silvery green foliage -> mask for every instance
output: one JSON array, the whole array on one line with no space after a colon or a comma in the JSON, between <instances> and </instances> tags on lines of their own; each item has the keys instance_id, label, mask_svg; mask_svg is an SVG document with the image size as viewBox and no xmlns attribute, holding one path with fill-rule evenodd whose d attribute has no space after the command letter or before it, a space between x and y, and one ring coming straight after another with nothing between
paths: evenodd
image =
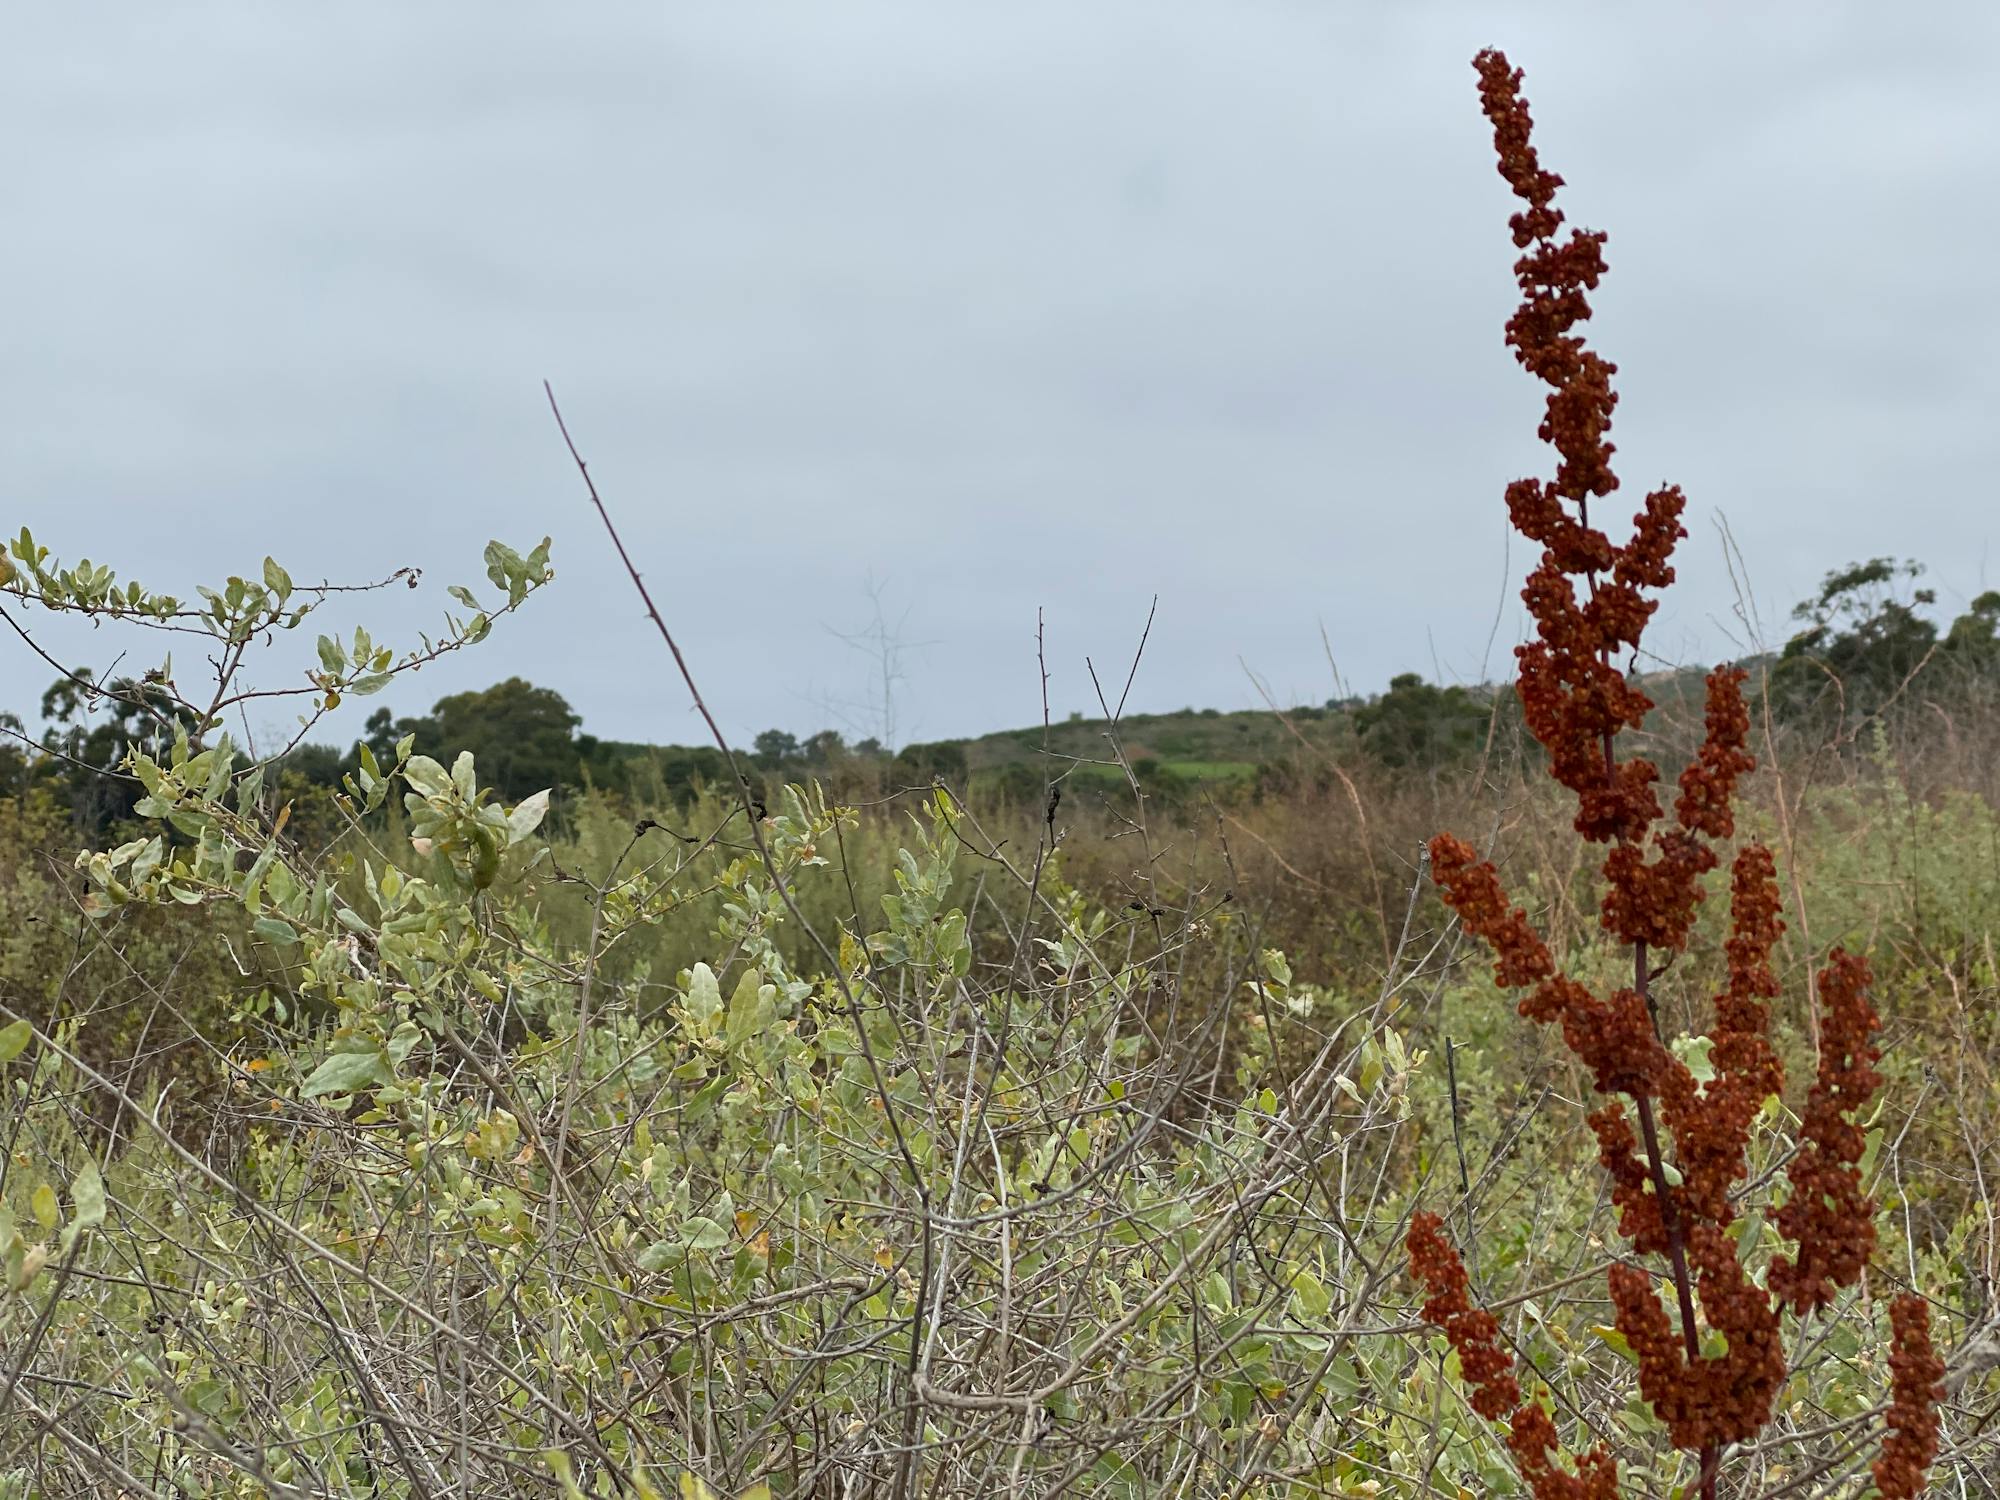
<instances>
[{"instance_id":1,"label":"silvery green foliage","mask_svg":"<svg viewBox=\"0 0 2000 1500\"><path fill-rule=\"evenodd\" d=\"M227 1098L182 1103L171 1080L97 1057L74 1020L39 1029L0 1013L0 1074L19 1142L0 1187L0 1383L18 1369L0 1416L0 1493L189 1495L680 1496L1429 1493L1440 1474L1475 1492L1513 1485L1506 1449L1454 1406L1456 1387L1394 1279L1411 1186L1436 1181L1450 1113L1405 1004L1429 972L1405 956L1364 990L1311 984L1226 906L1158 920L1105 909L1065 883L1054 852L1003 848L942 789L920 794L884 900L850 903L844 852L862 821L809 786L771 796L769 810L711 800L670 831L645 823L602 858L550 848L547 795L496 802L468 756L363 753L340 798L349 834L326 850L293 844L259 766L222 733L184 728L130 758L143 789L136 836L78 857L89 940L115 944L133 919L176 921L231 952L251 1043L226 1056ZM1606 1420L1647 1444L1629 1365L1559 1293L1590 1248L1542 1228L1589 1214L1595 1188L1548 1174L1534 1134L1490 1166L1513 1217L1488 1220L1485 1277L1526 1290L1511 1328L1535 1361L1595 1381ZM717 912L709 953L674 975L624 960L630 937L701 899ZM1232 984L1209 997L1178 989L1185 949L1205 942L1234 957ZM1866 1412L1873 1383L1826 1378L1798 1423ZM545 563L499 556L511 607ZM802 935L800 910L833 906L844 920ZM1839 1359L1862 1345L1846 1322L1828 1332Z\"/></svg>"},{"instance_id":2,"label":"silvery green foliage","mask_svg":"<svg viewBox=\"0 0 2000 1500\"><path fill-rule=\"evenodd\" d=\"M791 952L801 890L842 879L835 853L858 819L802 786L673 841L643 826L621 856L595 869L560 869L543 838L546 792L507 807L480 785L472 757L434 758L406 740L387 764L364 750L339 799L351 833L327 851L291 843L258 764L201 709L127 762L143 789L136 836L78 857L86 911L108 942L138 910L209 921L253 986L243 1003L265 1050L230 1058L233 1153L189 1149L169 1098L126 1099L132 1123L106 1153L71 1101L125 1091L85 1055L74 1029L0 1031L6 1080L42 1154L22 1205L0 1224L10 1342L50 1312L27 1366L94 1392L68 1420L30 1378L9 1399L54 1423L66 1464L144 1449L177 1492L458 1494L803 1494L840 1480L970 1494L997 1460L1036 1492L1067 1483L1134 1495L1189 1462L1217 1482L1331 1391L1359 1389L1362 1349L1329 1330L1380 1286L1329 1215L1322 1163L1358 1163L1390 1145L1421 1058L1380 1018L1319 1055L1304 1078L1276 1072L1267 1010L1305 1042L1324 1002L1269 951L1186 1048L1152 1029L1174 984L1172 948L1147 949L1044 865L981 942L960 863L997 856L949 794L927 791L881 906ZM704 892L718 901L712 956L663 984L617 963L623 938ZM210 633L249 646L291 626L299 592L275 566L201 595ZM361 630L320 638L308 686L318 714L402 663ZM28 541L12 589L57 608L109 609L113 584L94 566L59 569ZM1194 1417L1160 1457L1128 1456L1119 1433L1171 1407ZM510 609L548 576L544 553L487 555ZM187 622L177 602L127 589L117 618ZM562 900L587 908L583 939L559 939L544 912ZM1220 1099L1208 1038L1233 1037ZM491 616L474 612L444 647L476 641Z\"/></svg>"}]
</instances>

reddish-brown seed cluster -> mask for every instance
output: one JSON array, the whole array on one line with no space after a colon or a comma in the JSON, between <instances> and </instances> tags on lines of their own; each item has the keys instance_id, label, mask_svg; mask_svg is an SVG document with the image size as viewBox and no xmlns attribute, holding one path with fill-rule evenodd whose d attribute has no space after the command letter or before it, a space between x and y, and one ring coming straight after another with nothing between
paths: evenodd
<instances>
[{"instance_id":1,"label":"reddish-brown seed cluster","mask_svg":"<svg viewBox=\"0 0 2000 1500\"><path fill-rule=\"evenodd\" d=\"M1698 1091L1686 1069L1672 1071L1663 1090L1662 1116L1674 1140L1682 1183L1676 1192L1677 1205L1684 1218L1725 1228L1735 1218L1729 1190L1748 1173L1747 1151L1753 1123L1765 1100L1781 1091L1784 1073L1768 1038L1768 1009L1762 1002L1778 993L1768 959L1783 927L1773 857L1763 846L1752 844L1739 851L1732 869L1731 934L1726 945L1730 973L1726 987L1715 998L1715 1021L1709 1033L1709 1060L1715 1076Z\"/></svg>"},{"instance_id":2,"label":"reddish-brown seed cluster","mask_svg":"<svg viewBox=\"0 0 2000 1500\"><path fill-rule=\"evenodd\" d=\"M1871 1040L1880 1023L1865 993L1871 977L1867 960L1836 948L1817 980L1822 1019L1819 1067L1801 1122L1800 1145L1787 1170L1791 1193L1776 1215L1780 1231L1798 1245L1794 1259L1774 1262L1768 1279L1773 1292L1803 1315L1829 1303L1839 1287L1855 1285L1875 1246L1874 1203L1862 1190L1859 1165L1867 1144L1857 1116L1883 1081L1874 1066L1880 1055Z\"/></svg>"},{"instance_id":3,"label":"reddish-brown seed cluster","mask_svg":"<svg viewBox=\"0 0 2000 1500\"><path fill-rule=\"evenodd\" d=\"M1896 1298L1891 1307L1891 1344L1892 1400L1888 1418L1890 1431L1872 1471L1883 1500L1908 1500L1923 1493L1939 1444L1939 1421L1936 1408L1946 1394L1942 1383L1945 1368L1932 1345L1927 1304L1920 1296L1906 1294Z\"/></svg>"},{"instance_id":4,"label":"reddish-brown seed cluster","mask_svg":"<svg viewBox=\"0 0 2000 1500\"><path fill-rule=\"evenodd\" d=\"M1547 948L1523 911L1508 902L1494 865L1481 859L1472 847L1448 832L1434 836L1429 846L1432 875L1467 931L1484 941L1495 955L1495 980L1504 989L1519 989L1545 981L1555 975L1555 966Z\"/></svg>"},{"instance_id":5,"label":"reddish-brown seed cluster","mask_svg":"<svg viewBox=\"0 0 2000 1500\"><path fill-rule=\"evenodd\" d=\"M1573 1477L1556 1467L1552 1456L1560 1451L1560 1442L1552 1418L1540 1404L1528 1401L1515 1409L1509 1424L1508 1445L1535 1500L1614 1500L1618 1493L1616 1461L1608 1449L1602 1445L1576 1457Z\"/></svg>"},{"instance_id":6,"label":"reddish-brown seed cluster","mask_svg":"<svg viewBox=\"0 0 2000 1500\"><path fill-rule=\"evenodd\" d=\"M1729 838L1735 830L1731 802L1737 778L1755 768L1755 760L1745 750L1749 717L1739 689L1745 675L1739 668L1718 667L1707 678L1706 734L1696 756L1679 778L1680 794L1674 807L1677 826L1652 832L1650 860L1638 838L1622 838L1608 854L1602 869L1608 886L1600 908L1603 926L1623 943L1643 943L1654 949L1675 950L1684 946L1703 895L1701 879L1719 863L1707 841ZM1654 772L1646 762L1631 762L1645 767L1649 780ZM1659 814L1653 804L1647 827Z\"/></svg>"},{"instance_id":7,"label":"reddish-brown seed cluster","mask_svg":"<svg viewBox=\"0 0 2000 1500\"><path fill-rule=\"evenodd\" d=\"M1612 1098L1586 1117L1599 1146L1599 1161L1610 1180L1612 1201L1619 1212L1619 1233L1630 1242L1636 1254L1665 1254L1671 1248L1661 1202L1623 1102Z\"/></svg>"},{"instance_id":8,"label":"reddish-brown seed cluster","mask_svg":"<svg viewBox=\"0 0 2000 1500\"><path fill-rule=\"evenodd\" d=\"M1690 1357L1684 1333L1671 1324L1648 1274L1632 1265L1616 1265L1606 1274L1620 1329L1638 1361L1640 1392L1669 1430L1675 1446L1694 1452L1749 1438L1768 1422L1773 1400L1788 1371L1779 1321L1768 1296L1743 1273L1732 1241L1711 1223L1691 1227L1686 1248L1708 1325L1725 1335L1726 1348L1719 1354Z\"/></svg>"},{"instance_id":9,"label":"reddish-brown seed cluster","mask_svg":"<svg viewBox=\"0 0 2000 1500\"><path fill-rule=\"evenodd\" d=\"M1684 945L1701 893L1701 879L1717 862L1702 838L1726 838L1733 829L1728 804L1735 778L1751 769L1739 670L1720 668L1710 677L1707 735L1699 755L1682 777L1676 829L1648 836L1661 816L1656 767L1640 758L1618 764L1611 747L1620 730L1639 727L1653 704L1613 662L1614 655L1637 645L1657 603L1645 593L1670 585L1685 498L1675 486L1649 494L1623 547L1588 522L1588 502L1618 488L1608 434L1617 397L1610 384L1616 367L1593 352L1573 329L1591 315L1587 294L1604 274L1603 235L1574 231L1558 242L1563 217L1551 201L1561 179L1542 169L1530 140L1531 120L1516 71L1490 51L1476 60L1483 106L1494 128L1499 170L1526 207L1511 220L1516 245L1528 251L1514 266L1523 299L1506 335L1522 366L1551 387L1541 434L1559 453L1557 478L1516 480L1506 494L1515 527L1545 549L1522 594L1536 625L1536 639L1519 648L1517 688L1527 726L1549 753L1551 774L1579 799L1575 828L1589 840L1609 843L1602 922L1619 940L1669 950Z\"/></svg>"},{"instance_id":10,"label":"reddish-brown seed cluster","mask_svg":"<svg viewBox=\"0 0 2000 1500\"><path fill-rule=\"evenodd\" d=\"M1481 1417L1509 1426L1508 1443L1536 1500L1611 1500L1617 1493L1615 1460L1602 1446L1578 1458L1573 1477L1556 1466L1553 1457L1561 1448L1553 1422L1537 1401L1524 1400L1509 1358L1500 1345L1498 1323L1487 1311L1474 1307L1463 1261L1445 1234L1442 1220L1431 1212L1413 1214L1405 1243L1412 1275L1428 1292L1422 1316L1443 1331L1459 1357L1462 1376L1472 1388L1470 1404Z\"/></svg>"},{"instance_id":11,"label":"reddish-brown seed cluster","mask_svg":"<svg viewBox=\"0 0 2000 1500\"><path fill-rule=\"evenodd\" d=\"M1471 1403L1475 1411L1490 1420L1499 1420L1521 1402L1509 1355L1500 1347L1498 1323L1490 1313L1473 1305L1463 1261L1444 1234L1442 1220L1434 1213L1422 1212L1413 1215L1405 1242L1412 1274L1430 1294L1422 1309L1425 1320L1441 1328L1459 1356L1462 1376L1473 1389Z\"/></svg>"},{"instance_id":12,"label":"reddish-brown seed cluster","mask_svg":"<svg viewBox=\"0 0 2000 1500\"><path fill-rule=\"evenodd\" d=\"M1522 909L1509 903L1494 866L1453 835L1443 832L1430 843L1433 878L1467 930L1488 943L1495 953L1495 978L1503 988L1533 988L1517 1007L1524 1017L1543 1023L1560 1023L1569 1048L1590 1068L1599 1092L1653 1096L1666 1073L1678 1065L1657 1039L1644 998L1628 988L1603 1001L1579 982L1557 972L1547 948Z\"/></svg>"},{"instance_id":13,"label":"reddish-brown seed cluster","mask_svg":"<svg viewBox=\"0 0 2000 1500\"><path fill-rule=\"evenodd\" d=\"M1550 774L1577 797L1576 831L1607 848L1600 923L1634 952L1634 984L1603 998L1562 972L1525 911L1510 902L1494 866L1449 833L1431 842L1433 878L1464 927L1493 949L1497 983L1522 995L1520 1014L1560 1029L1604 1101L1589 1117L1623 1233L1637 1255L1668 1258L1677 1316L1661 1303L1662 1277L1626 1262L1608 1272L1617 1323L1638 1360L1640 1390L1681 1448L1702 1453L1703 1494L1712 1494L1719 1452L1763 1428L1787 1373L1778 1307L1809 1312L1858 1279L1873 1249L1872 1205L1860 1190L1857 1112L1878 1085L1866 964L1837 950L1819 983L1824 1045L1778 1227L1799 1246L1796 1262L1777 1261L1763 1289L1742 1268L1730 1233L1756 1115L1784 1083L1765 1004L1778 993L1770 958L1783 928L1773 857L1759 844L1738 851L1732 869L1727 983L1715 999L1705 1084L1659 1039L1648 996L1648 955L1686 946L1720 842L1735 837L1733 801L1739 779L1752 770L1742 670L1721 666L1708 676L1705 739L1681 777L1671 823L1664 824L1655 765L1616 757L1617 734L1641 725L1652 704L1613 662L1637 644L1657 604L1647 594L1670 585L1685 498L1671 485L1649 494L1623 547L1589 524L1589 503L1619 487L1610 463L1614 369L1576 334L1605 268L1602 234L1570 231L1552 201L1562 180L1539 165L1518 73L1495 51L1475 60L1502 174L1524 206L1511 219L1522 301L1506 332L1519 363L1551 388L1539 434L1559 455L1554 480L1516 480L1505 496L1515 527L1543 550L1523 589L1536 637L1518 650L1517 689L1526 725L1548 752ZM1453 1340L1480 1413L1494 1419L1511 1404L1509 1446L1535 1495L1571 1499L1615 1493L1615 1464L1602 1449L1578 1459L1574 1477L1554 1467L1555 1425L1538 1404L1517 1402L1518 1384L1493 1340L1493 1320L1472 1308L1461 1265L1434 1216L1420 1216L1410 1232L1411 1267L1432 1293L1424 1311ZM1899 1311L1895 1429L1877 1471L1917 1485L1936 1448L1928 1333Z\"/></svg>"},{"instance_id":14,"label":"reddish-brown seed cluster","mask_svg":"<svg viewBox=\"0 0 2000 1500\"><path fill-rule=\"evenodd\" d=\"M1674 811L1682 829L1714 839L1728 839L1734 832L1732 800L1737 779L1755 769L1755 760L1745 750L1750 719L1740 688L1747 675L1742 668L1718 667L1707 677L1705 740L1696 758L1679 778L1681 792Z\"/></svg>"},{"instance_id":15,"label":"reddish-brown seed cluster","mask_svg":"<svg viewBox=\"0 0 2000 1500\"><path fill-rule=\"evenodd\" d=\"M1550 754L1551 773L1579 798L1577 830L1592 841L1638 841L1659 814L1653 766L1637 762L1613 766L1609 741L1622 729L1639 727L1652 704L1611 662L1612 653L1636 644L1657 603L1641 593L1672 582L1672 546L1685 534L1679 519L1685 498L1670 486L1648 496L1627 545L1618 547L1588 521L1588 502L1618 488L1608 436L1617 399L1610 382L1616 370L1572 331L1590 316L1588 296L1604 273L1603 234L1577 231L1558 241L1564 217L1552 202L1561 178L1542 169L1531 141L1532 116L1519 91L1521 75L1496 51L1477 58L1482 105L1494 131L1499 171L1525 206L1510 221L1515 245L1527 252L1514 265L1523 300L1507 325L1507 341L1524 368L1551 388L1539 434L1559 455L1554 480L1523 479L1508 487L1507 501L1516 529L1545 549L1523 591L1538 637L1518 650L1518 689L1526 723Z\"/></svg>"}]
</instances>

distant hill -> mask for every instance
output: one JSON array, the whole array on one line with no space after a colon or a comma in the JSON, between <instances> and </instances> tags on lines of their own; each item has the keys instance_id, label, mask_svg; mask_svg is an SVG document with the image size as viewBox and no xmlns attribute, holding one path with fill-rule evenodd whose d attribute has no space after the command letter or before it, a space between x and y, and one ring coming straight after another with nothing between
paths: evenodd
<instances>
[{"instance_id":1,"label":"distant hill","mask_svg":"<svg viewBox=\"0 0 2000 1500\"><path fill-rule=\"evenodd\" d=\"M1482 743L1496 690L1492 685L1438 688L1411 674L1397 679L1387 693L1277 711L1199 709L1127 714L1113 727L1103 716L1072 715L1064 719L969 737L908 744L891 754L871 745L849 746L830 734L787 743L776 755L738 746L739 757L768 776L820 775L837 784L848 775L913 785L941 775L947 782L1036 797L1053 772L1075 790L1123 785L1115 744L1141 779L1157 788L1244 787L1272 769L1367 754L1401 765L1439 763ZM581 736L590 773L599 784L675 791L695 779L713 785L724 779L721 757L711 749L596 740ZM1669 719L1700 723L1704 668L1646 674L1640 681Z\"/></svg>"},{"instance_id":2,"label":"distant hill","mask_svg":"<svg viewBox=\"0 0 2000 1500\"><path fill-rule=\"evenodd\" d=\"M1116 726L1115 743L1133 765L1148 764L1185 779L1214 782L1240 781L1253 777L1261 766L1291 758L1304 744L1327 749L1340 738L1352 736L1344 708L1304 707L1277 713L1266 710L1233 711L1185 709L1172 713L1126 715ZM969 771L976 775L1018 765L1041 769L1050 758L1073 764L1072 780L1123 779L1115 766L1113 727L1104 719L1077 715L1047 725L996 732L961 742Z\"/></svg>"},{"instance_id":3,"label":"distant hill","mask_svg":"<svg viewBox=\"0 0 2000 1500\"><path fill-rule=\"evenodd\" d=\"M1122 788L1119 751L1151 794L1163 798L1251 787L1271 775L1369 759L1393 769L1437 768L1475 754L1483 746L1498 693L1505 713L1512 685L1438 686L1404 673L1383 693L1276 711L1185 708L1171 713L1130 713L1116 723L1085 714L971 737L910 744L891 752L868 740L852 746L831 730L801 740L775 729L736 749L739 765L767 784L817 777L842 796L944 779L949 785L1012 798L1038 800L1053 777L1075 792ZM657 745L601 739L583 732L559 695L513 678L482 692L442 700L432 716L395 720L381 713L368 725L377 760L393 756L396 739L410 733L424 751L471 748L502 794L519 797L548 784L575 789L588 784L647 804L677 800L730 782L725 760L712 746ZM1667 762L1702 719L1704 669L1693 668L1643 674L1638 681L1662 710L1655 723L1679 727L1655 748ZM308 780L333 786L355 755L310 745L291 757L290 768Z\"/></svg>"}]
</instances>

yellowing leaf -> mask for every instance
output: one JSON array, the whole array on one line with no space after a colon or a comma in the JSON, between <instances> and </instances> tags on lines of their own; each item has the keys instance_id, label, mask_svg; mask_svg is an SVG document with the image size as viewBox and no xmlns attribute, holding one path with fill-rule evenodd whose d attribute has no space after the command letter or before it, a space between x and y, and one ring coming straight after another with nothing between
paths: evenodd
<instances>
[{"instance_id":1,"label":"yellowing leaf","mask_svg":"<svg viewBox=\"0 0 2000 1500\"><path fill-rule=\"evenodd\" d=\"M49 1247L45 1244L35 1244L27 1248L23 1254L19 1269L13 1279L12 1290L17 1292L26 1290L45 1265L49 1254Z\"/></svg>"},{"instance_id":2,"label":"yellowing leaf","mask_svg":"<svg viewBox=\"0 0 2000 1500\"><path fill-rule=\"evenodd\" d=\"M56 1192L47 1182L37 1184L31 1195L30 1204L34 1216L44 1229L54 1229L61 1218Z\"/></svg>"},{"instance_id":3,"label":"yellowing leaf","mask_svg":"<svg viewBox=\"0 0 2000 1500\"><path fill-rule=\"evenodd\" d=\"M1593 1325L1590 1331L1602 1341L1606 1347L1623 1359L1636 1364L1636 1359L1624 1334L1614 1327L1605 1325Z\"/></svg>"}]
</instances>

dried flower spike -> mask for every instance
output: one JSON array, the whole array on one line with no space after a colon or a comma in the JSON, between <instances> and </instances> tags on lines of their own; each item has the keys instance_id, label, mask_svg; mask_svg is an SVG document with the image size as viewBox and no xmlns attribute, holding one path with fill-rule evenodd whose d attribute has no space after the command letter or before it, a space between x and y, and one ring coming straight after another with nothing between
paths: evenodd
<instances>
[{"instance_id":1,"label":"dried flower spike","mask_svg":"<svg viewBox=\"0 0 2000 1500\"><path fill-rule=\"evenodd\" d=\"M1892 1400L1888 1421L1890 1431L1872 1471L1883 1500L1906 1500L1924 1493L1929 1469L1937 1454L1939 1443L1938 1403L1944 1399L1944 1364L1935 1353L1930 1336L1928 1306L1921 1297L1907 1294L1897 1297L1891 1307L1892 1346L1891 1350Z\"/></svg>"},{"instance_id":2,"label":"dried flower spike","mask_svg":"<svg viewBox=\"0 0 2000 1500\"><path fill-rule=\"evenodd\" d=\"M1432 1212L1414 1214L1405 1240L1412 1275L1428 1292L1422 1316L1443 1331L1459 1357L1462 1376L1472 1388L1470 1403L1479 1415L1508 1427L1508 1444L1536 1500L1613 1500L1617 1493L1617 1466L1611 1454L1601 1446L1577 1458L1575 1476L1562 1471L1553 1461L1561 1446L1552 1420L1536 1400L1524 1400L1509 1357L1500 1345L1498 1324L1491 1314L1474 1306L1463 1261L1444 1233L1443 1221Z\"/></svg>"},{"instance_id":3,"label":"dried flower spike","mask_svg":"<svg viewBox=\"0 0 2000 1500\"><path fill-rule=\"evenodd\" d=\"M1776 1216L1779 1231L1798 1245L1794 1259L1773 1264L1768 1280L1773 1292L1803 1315L1830 1303L1838 1289L1856 1284L1875 1247L1874 1202L1862 1192L1859 1164L1866 1148L1865 1134L1856 1118L1883 1081L1873 1065L1880 1058L1872 1039L1880 1023L1865 994L1871 977L1866 960L1837 948L1817 980L1822 1016L1819 1070L1802 1119L1800 1148L1787 1168L1791 1194Z\"/></svg>"},{"instance_id":4,"label":"dried flower spike","mask_svg":"<svg viewBox=\"0 0 2000 1500\"><path fill-rule=\"evenodd\" d=\"M1754 843L1733 858L1726 984L1715 997L1705 1084L1661 1041L1653 1011L1651 955L1686 946L1722 841L1735 837L1734 796L1753 767L1740 669L1722 666L1709 673L1703 744L1682 774L1669 823L1650 761L1617 758L1617 735L1640 726L1653 705L1615 662L1638 646L1672 569L1686 499L1673 485L1649 493L1622 546L1591 524L1590 503L1618 489L1610 440L1616 370L1578 334L1605 268L1603 234L1569 230L1553 200L1561 179L1540 165L1519 72L1491 50L1474 61L1501 173L1522 205L1510 220L1521 298L1506 335L1520 365L1550 388L1539 435L1557 451L1555 477L1514 481L1505 494L1515 528L1543 548L1522 592L1536 635L1518 650L1517 690L1526 726L1547 752L1550 775L1575 796L1577 833L1605 846L1600 925L1632 954L1632 983L1603 997L1564 972L1525 910L1511 903L1494 865L1448 832L1430 843L1433 879L1464 927L1493 950L1495 982L1519 993L1523 1017L1558 1027L1603 1101L1589 1116L1622 1232L1636 1256L1664 1259L1661 1270L1626 1260L1607 1272L1616 1321L1638 1362L1640 1391L1679 1448L1700 1455L1699 1490L1713 1498L1723 1451L1762 1430L1788 1373L1779 1307L1810 1313L1857 1280L1874 1248L1873 1206L1861 1189L1859 1112L1879 1085L1866 962L1836 949L1818 985L1824 1043L1778 1228L1799 1247L1759 1285L1738 1261L1731 1193L1749 1174L1749 1143L1758 1112L1784 1085L1765 1004L1778 993L1770 958L1783 926L1773 857ZM1431 1292L1424 1311L1457 1348L1476 1411L1496 1421L1511 1404L1508 1445L1535 1495L1570 1499L1615 1493L1615 1464L1601 1449L1579 1459L1573 1476L1554 1466L1555 1425L1537 1403L1521 1401L1490 1316L1473 1308L1462 1265L1434 1215L1417 1215L1408 1242L1412 1270ZM1920 1302L1897 1311L1896 1406L1878 1474L1884 1493L1913 1493L1936 1450L1932 1360Z\"/></svg>"},{"instance_id":5,"label":"dried flower spike","mask_svg":"<svg viewBox=\"0 0 2000 1500\"><path fill-rule=\"evenodd\" d=\"M1444 1235L1442 1220L1435 1214L1421 1211L1413 1216L1405 1242L1412 1274L1430 1293L1422 1311L1425 1320L1441 1328L1458 1354L1463 1378L1473 1387L1472 1406L1483 1417L1496 1421L1520 1403L1520 1392L1508 1354L1500 1347L1498 1324L1490 1313L1474 1307L1462 1258Z\"/></svg>"}]
</instances>

